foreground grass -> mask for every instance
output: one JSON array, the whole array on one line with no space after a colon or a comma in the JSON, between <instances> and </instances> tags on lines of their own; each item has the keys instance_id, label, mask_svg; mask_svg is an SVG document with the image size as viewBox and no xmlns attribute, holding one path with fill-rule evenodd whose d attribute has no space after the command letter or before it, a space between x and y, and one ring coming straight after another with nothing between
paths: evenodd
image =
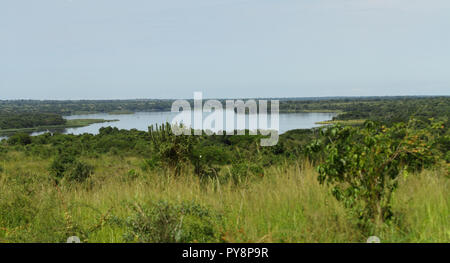
<instances>
[{"instance_id":1,"label":"foreground grass","mask_svg":"<svg viewBox=\"0 0 450 263\"><path fill-rule=\"evenodd\" d=\"M105 156L84 160L95 166L95 173L89 181L82 183L61 182L57 187L46 171L50 162L15 152L10 152L0 158L0 242L64 242L69 235L78 235L86 242L125 242L124 236L129 230L126 225L120 223L128 220L133 214L132 206L148 204L160 200L176 203L187 201L194 202L223 216L216 222L220 230L218 242L364 242L368 235L357 228L356 222L341 205L331 196L328 188L317 183L315 169L306 162L269 168L265 172L265 176L245 179L238 185L226 180L200 180L187 169L177 178L168 170L144 171L139 168L142 161L138 158ZM450 242L449 208L450 200L448 178L441 169L414 174L402 179L399 190L395 194L393 208L396 218L376 233L384 242ZM223 168L223 176L227 177L227 168Z\"/></svg>"}]
</instances>

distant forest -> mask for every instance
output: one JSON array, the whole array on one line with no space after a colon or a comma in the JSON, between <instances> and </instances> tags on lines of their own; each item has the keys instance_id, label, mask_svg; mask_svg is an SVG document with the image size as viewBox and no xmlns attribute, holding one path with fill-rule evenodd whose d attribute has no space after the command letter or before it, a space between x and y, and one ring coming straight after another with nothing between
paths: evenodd
<instances>
[{"instance_id":1,"label":"distant forest","mask_svg":"<svg viewBox=\"0 0 450 263\"><path fill-rule=\"evenodd\" d=\"M314 112L336 112L340 114L332 120L373 120L385 123L406 122L411 116L423 120L434 118L448 123L448 112L450 112L450 97L446 96L439 97L352 97L320 98L288 98L280 99L280 112L285 113ZM79 114L126 112L162 111L170 111L173 100L144 100L95 100L61 101L15 100L8 100L0 101L0 129L28 128L33 127L64 124L63 116Z\"/></svg>"}]
</instances>

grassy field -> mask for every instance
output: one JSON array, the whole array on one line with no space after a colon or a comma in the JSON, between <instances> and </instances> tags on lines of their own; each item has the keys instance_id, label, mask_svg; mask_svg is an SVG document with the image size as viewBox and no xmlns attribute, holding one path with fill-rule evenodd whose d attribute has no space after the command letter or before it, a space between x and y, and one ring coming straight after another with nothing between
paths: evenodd
<instances>
[{"instance_id":1,"label":"grassy field","mask_svg":"<svg viewBox=\"0 0 450 263\"><path fill-rule=\"evenodd\" d=\"M356 225L356 220L348 212L330 193L330 189L317 183L315 170L306 160L297 164L272 167L265 171L265 176L247 178L238 185L229 180L201 180L192 174L192 168L182 170L182 175L176 177L168 170L147 171L140 168L142 160L138 158L105 155L83 160L95 167L91 178L84 183L64 182L56 185L48 173L49 161L25 155L24 153L11 151L0 156L0 242L64 242L68 236L77 235L85 242L129 242L142 240L147 233L157 234L162 242L169 232L181 224L191 226L192 236L208 236L207 242L365 242L369 233L363 233ZM448 172L445 168L439 168L401 178L400 186L394 197L394 207L395 219L372 234L379 236L383 242L450 242L450 202ZM171 219L173 215L170 209L184 202L191 202L200 216L193 221L189 219L189 212L184 212L185 217ZM165 201L173 206L165 206L148 216L148 212L161 201ZM192 238L191 243L204 239ZM226 168L222 177L227 177Z\"/></svg>"}]
</instances>

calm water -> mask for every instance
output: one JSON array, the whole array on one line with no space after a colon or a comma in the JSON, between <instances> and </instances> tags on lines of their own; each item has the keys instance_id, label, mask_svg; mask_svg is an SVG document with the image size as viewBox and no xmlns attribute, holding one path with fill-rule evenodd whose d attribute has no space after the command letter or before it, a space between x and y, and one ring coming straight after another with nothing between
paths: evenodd
<instances>
[{"instance_id":1,"label":"calm water","mask_svg":"<svg viewBox=\"0 0 450 263\"><path fill-rule=\"evenodd\" d=\"M119 120L115 122L111 122L94 124L85 127L65 129L64 134L74 134L76 135L85 133L98 134L100 128L109 126L121 129L136 129L144 131L147 131L150 125L161 124L167 122L171 122L177 113L167 112L138 112L138 113L123 115L97 114L65 116L66 119L96 119ZM331 113L280 113L279 118L279 130L281 134L289 130L310 128L320 126L315 123L317 122L331 119L331 118L337 114ZM44 132L39 132L37 133L33 133L32 135L42 134ZM204 113L203 118L207 117L209 113ZM248 115L247 117L246 124L248 129ZM270 129L270 117L268 123ZM226 126L224 123L224 128L226 131Z\"/></svg>"}]
</instances>

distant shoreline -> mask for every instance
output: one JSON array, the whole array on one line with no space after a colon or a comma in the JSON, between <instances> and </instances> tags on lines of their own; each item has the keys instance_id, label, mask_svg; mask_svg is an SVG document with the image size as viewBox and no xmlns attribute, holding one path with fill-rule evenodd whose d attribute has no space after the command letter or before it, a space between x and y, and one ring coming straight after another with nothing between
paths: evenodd
<instances>
[{"instance_id":1,"label":"distant shoreline","mask_svg":"<svg viewBox=\"0 0 450 263\"><path fill-rule=\"evenodd\" d=\"M66 124L62 125L56 125L42 126L26 128L6 129L0 130L0 136L8 136L12 134L22 132L27 133L38 132L48 130L62 129L73 128L78 128L88 126L92 124L99 123L114 122L119 120L92 119L73 119L71 120L67 120Z\"/></svg>"},{"instance_id":2,"label":"distant shoreline","mask_svg":"<svg viewBox=\"0 0 450 263\"><path fill-rule=\"evenodd\" d=\"M219 98L209 97L206 99L229 100L242 100L259 99L287 101L309 101L332 100L339 100L348 99L352 100L371 99L397 99L402 98L409 99L432 98L446 98L450 97L450 95L379 95L377 96L323 96L301 97L253 97L231 98ZM67 102L124 102L128 101L139 102L149 102L174 101L178 99L173 98L141 98L127 99L129 98L121 99L109 99L105 98L103 99L0 99L0 102ZM192 98L186 98L188 101Z\"/></svg>"}]
</instances>

